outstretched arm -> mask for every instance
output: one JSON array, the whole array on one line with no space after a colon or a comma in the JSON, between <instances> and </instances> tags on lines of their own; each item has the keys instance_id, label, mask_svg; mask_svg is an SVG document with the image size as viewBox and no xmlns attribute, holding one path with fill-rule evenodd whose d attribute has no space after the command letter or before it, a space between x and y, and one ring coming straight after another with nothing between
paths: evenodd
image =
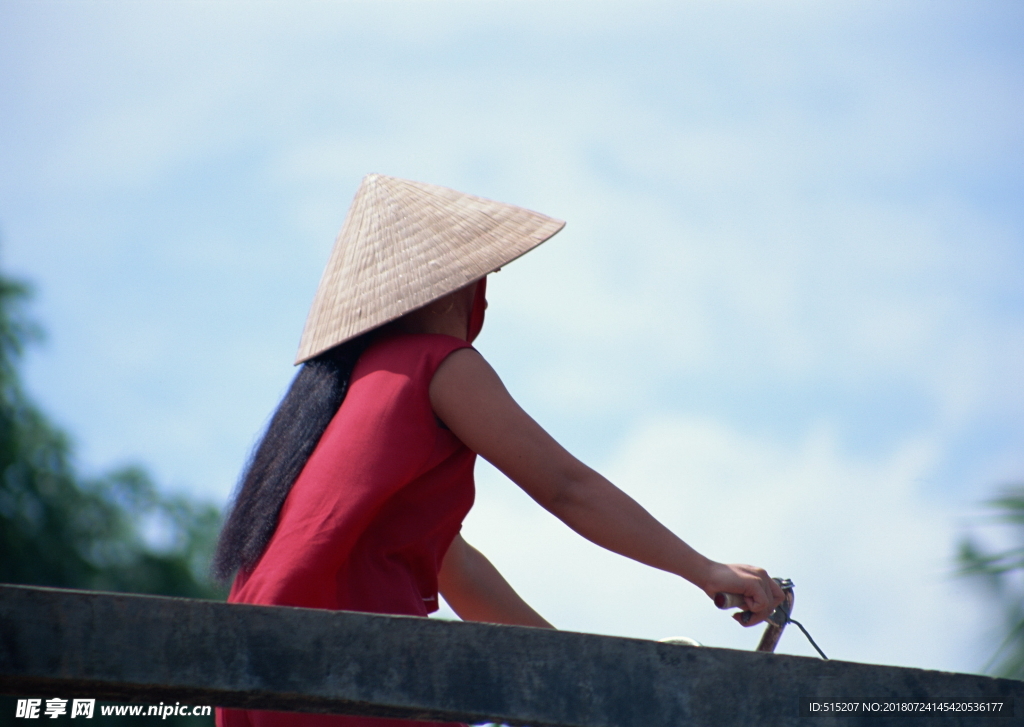
<instances>
[{"instance_id":1,"label":"outstretched arm","mask_svg":"<svg viewBox=\"0 0 1024 727\"><path fill-rule=\"evenodd\" d=\"M621 490L571 455L517 405L491 367L474 349L462 349L451 354L439 367L429 389L434 411L468 447L485 457L540 504L581 535L599 545L627 557L685 578L713 598L718 591L744 595L746 608L755 614L747 626L762 622L782 600L782 591L764 570L750 566L713 562L688 546Z\"/></svg>"},{"instance_id":2,"label":"outstretched arm","mask_svg":"<svg viewBox=\"0 0 1024 727\"><path fill-rule=\"evenodd\" d=\"M461 535L457 535L444 558L439 575L439 590L448 604L462 620L549 628L554 628L537 613L517 594L485 556L466 542Z\"/></svg>"}]
</instances>

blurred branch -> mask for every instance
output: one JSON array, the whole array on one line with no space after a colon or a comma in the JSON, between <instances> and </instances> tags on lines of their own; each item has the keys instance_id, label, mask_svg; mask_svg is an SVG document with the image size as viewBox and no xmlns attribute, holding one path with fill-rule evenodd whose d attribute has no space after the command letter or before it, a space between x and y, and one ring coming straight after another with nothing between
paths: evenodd
<instances>
[{"instance_id":1,"label":"blurred branch","mask_svg":"<svg viewBox=\"0 0 1024 727\"><path fill-rule=\"evenodd\" d=\"M1020 679L1024 678L1024 594L1018 579L1024 574L1024 484L1008 487L997 497L985 503L992 510L986 520L991 524L999 524L1010 527L1011 537L1016 542L1008 548L994 552L987 552L970 536L964 538L959 545L957 561L957 575L982 580L1004 615L1006 635L984 668L986 672L994 667L997 675Z\"/></svg>"}]
</instances>

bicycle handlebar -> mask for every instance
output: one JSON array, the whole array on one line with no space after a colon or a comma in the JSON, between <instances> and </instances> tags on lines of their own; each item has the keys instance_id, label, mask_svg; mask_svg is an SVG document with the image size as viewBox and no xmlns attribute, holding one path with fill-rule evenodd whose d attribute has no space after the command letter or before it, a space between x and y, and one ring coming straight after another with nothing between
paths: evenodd
<instances>
[{"instance_id":1,"label":"bicycle handlebar","mask_svg":"<svg viewBox=\"0 0 1024 727\"><path fill-rule=\"evenodd\" d=\"M794 601L793 584L791 580L774 578L784 592L784 600L773 612L766 621L767 627L757 648L758 651L773 652L790 617ZM738 594L720 592L715 594L714 599L716 607L723 610L731 608L742 608L746 605L744 597ZM754 614L749 611L743 611L739 616L740 623L747 624Z\"/></svg>"}]
</instances>

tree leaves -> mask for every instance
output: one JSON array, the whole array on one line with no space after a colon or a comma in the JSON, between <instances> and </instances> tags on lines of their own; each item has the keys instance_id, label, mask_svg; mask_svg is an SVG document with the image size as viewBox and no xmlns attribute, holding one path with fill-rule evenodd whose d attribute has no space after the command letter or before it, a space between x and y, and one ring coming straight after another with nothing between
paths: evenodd
<instances>
[{"instance_id":1,"label":"tree leaves","mask_svg":"<svg viewBox=\"0 0 1024 727\"><path fill-rule=\"evenodd\" d=\"M41 336L41 330L23 312L30 287L0 275L0 582L215 598L224 595L207 577L209 560L220 524L220 514L214 506L160 493L144 470L137 466L121 468L98 477L84 477L74 469L71 442L29 399L20 381L19 366L26 346Z\"/></svg>"},{"instance_id":2,"label":"tree leaves","mask_svg":"<svg viewBox=\"0 0 1024 727\"><path fill-rule=\"evenodd\" d=\"M1024 484L1006 488L997 498L985 503L993 510L988 521L1010 526L1010 536L1017 544L989 553L973 539L969 537L961 541L958 556L958 574L982 580L1004 613L1006 636L985 667L985 672L994 666L996 675L1020 679L1024 679L1024 596L1021 592L1021 579L1024 575Z\"/></svg>"}]
</instances>

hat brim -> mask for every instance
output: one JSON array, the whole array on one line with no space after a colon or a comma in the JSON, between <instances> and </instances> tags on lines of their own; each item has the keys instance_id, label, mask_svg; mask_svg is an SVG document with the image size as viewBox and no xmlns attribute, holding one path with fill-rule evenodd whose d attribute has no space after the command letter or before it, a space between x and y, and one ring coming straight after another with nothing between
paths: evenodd
<instances>
[{"instance_id":1,"label":"hat brim","mask_svg":"<svg viewBox=\"0 0 1024 727\"><path fill-rule=\"evenodd\" d=\"M566 222L536 212L433 185L373 174L364 178L332 250L302 334L296 364L302 363L337 345L398 318L460 288L513 261L562 230Z\"/></svg>"}]
</instances>

